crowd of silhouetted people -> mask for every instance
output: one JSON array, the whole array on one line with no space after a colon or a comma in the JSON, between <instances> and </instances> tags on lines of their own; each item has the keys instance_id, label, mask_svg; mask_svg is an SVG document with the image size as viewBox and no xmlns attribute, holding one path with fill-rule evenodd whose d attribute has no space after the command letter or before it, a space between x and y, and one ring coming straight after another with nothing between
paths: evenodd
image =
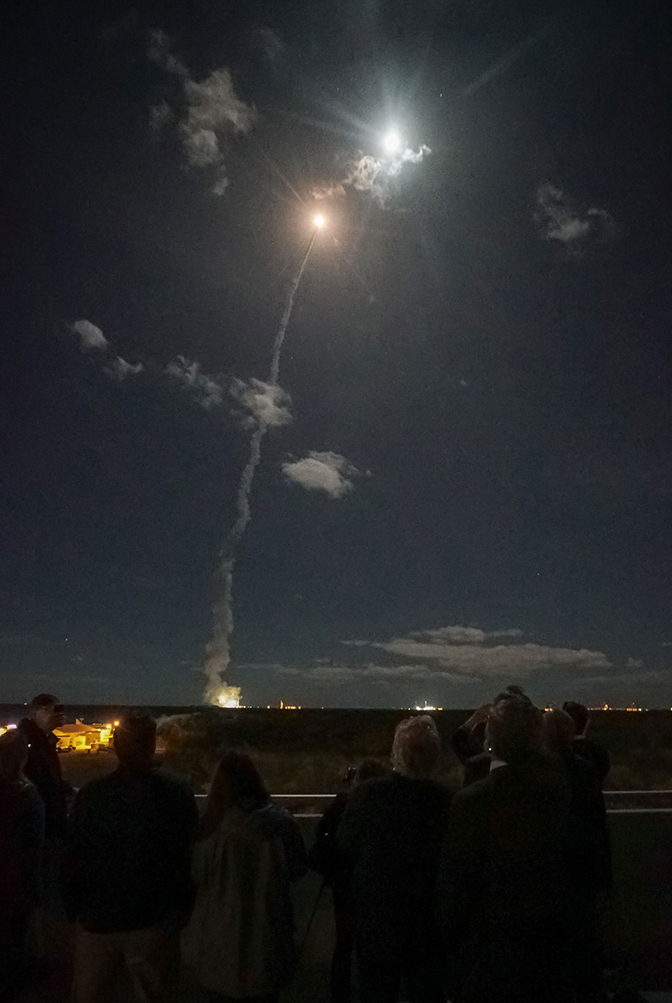
<instances>
[{"instance_id":1,"label":"crowd of silhouetted people","mask_svg":"<svg viewBox=\"0 0 672 1003\"><path fill-rule=\"evenodd\" d=\"M510 687L472 715L452 736L452 746L463 766L464 784L457 793L435 779L442 743L434 720L425 714L408 718L397 725L389 765L371 759L359 764L320 820L309 855L295 817L272 802L262 777L248 755L228 750L218 764L201 818L189 786L155 764L156 722L140 712L126 714L113 734L117 769L86 784L77 794L62 779L54 729L64 722L63 708L51 694L36 697L18 728L0 736L0 999L11 1000L45 971L50 916L74 928L73 1003L113 1003L122 975L139 1003L175 1000L181 970L207 999L273 1003L290 983L299 960L290 886L311 867L333 892L335 940L330 989L334 1003L596 1003L605 1000L597 919L599 907L612 882L610 848L601 785L610 765L605 751L587 736L588 712L580 703L544 713L517 687Z\"/></svg>"}]
</instances>

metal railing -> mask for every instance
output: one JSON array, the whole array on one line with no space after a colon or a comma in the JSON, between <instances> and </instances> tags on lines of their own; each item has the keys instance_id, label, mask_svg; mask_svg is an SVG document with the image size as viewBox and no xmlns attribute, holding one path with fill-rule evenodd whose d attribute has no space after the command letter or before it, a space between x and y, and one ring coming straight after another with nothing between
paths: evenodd
<instances>
[{"instance_id":1,"label":"metal railing","mask_svg":"<svg viewBox=\"0 0 672 1003\"><path fill-rule=\"evenodd\" d=\"M667 814L672 814L672 790L622 790L622 791L604 791L608 815ZM315 819L320 817L330 801L337 796L332 793L282 793L271 795L273 801L286 807L298 818ZM205 801L206 795L197 793L196 797L199 802ZM621 806L619 802L621 798L626 799L627 804ZM667 804L657 803L665 800ZM639 803L634 802L637 798Z\"/></svg>"}]
</instances>

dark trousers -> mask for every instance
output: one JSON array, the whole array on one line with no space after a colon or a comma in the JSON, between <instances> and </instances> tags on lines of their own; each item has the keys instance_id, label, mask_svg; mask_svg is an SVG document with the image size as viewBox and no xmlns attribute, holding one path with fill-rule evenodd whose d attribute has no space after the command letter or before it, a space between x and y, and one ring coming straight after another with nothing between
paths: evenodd
<instances>
[{"instance_id":1,"label":"dark trousers","mask_svg":"<svg viewBox=\"0 0 672 1003\"><path fill-rule=\"evenodd\" d=\"M345 893L334 887L333 894L334 915L335 923L335 944L332 961L330 982L332 1003L350 1003L352 996L352 967L354 951L354 931Z\"/></svg>"},{"instance_id":2,"label":"dark trousers","mask_svg":"<svg viewBox=\"0 0 672 1003\"><path fill-rule=\"evenodd\" d=\"M572 963L572 978L576 1003L602 1003L606 998L602 970L602 949L597 906L595 900L589 900L580 904L574 915Z\"/></svg>"},{"instance_id":3,"label":"dark trousers","mask_svg":"<svg viewBox=\"0 0 672 1003\"><path fill-rule=\"evenodd\" d=\"M409 927L402 931L381 928L375 929L358 929L355 938L356 969L361 1003L397 1003L402 986L404 990L404 998L411 1003L445 1003L446 996L444 990L438 936L432 931L424 931L424 935L413 929Z\"/></svg>"},{"instance_id":4,"label":"dark trousers","mask_svg":"<svg viewBox=\"0 0 672 1003\"><path fill-rule=\"evenodd\" d=\"M30 918L27 914L3 917L0 935L0 997L4 1000L12 1000L19 992L27 975L28 950L27 949L29 922Z\"/></svg>"}]
</instances>

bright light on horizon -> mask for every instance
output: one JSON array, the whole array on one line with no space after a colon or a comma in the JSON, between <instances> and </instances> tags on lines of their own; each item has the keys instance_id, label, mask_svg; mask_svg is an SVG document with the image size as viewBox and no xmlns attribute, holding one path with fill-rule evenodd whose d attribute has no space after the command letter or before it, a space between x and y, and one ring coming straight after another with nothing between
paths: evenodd
<instances>
[{"instance_id":1,"label":"bright light on horizon","mask_svg":"<svg viewBox=\"0 0 672 1003\"><path fill-rule=\"evenodd\" d=\"M397 129L392 129L385 137L383 141L384 147L388 153L393 154L397 152L401 146L401 139Z\"/></svg>"},{"instance_id":2,"label":"bright light on horizon","mask_svg":"<svg viewBox=\"0 0 672 1003\"><path fill-rule=\"evenodd\" d=\"M314 224L317 229L321 229L326 223L325 217L321 215L317 215L314 219Z\"/></svg>"}]
</instances>

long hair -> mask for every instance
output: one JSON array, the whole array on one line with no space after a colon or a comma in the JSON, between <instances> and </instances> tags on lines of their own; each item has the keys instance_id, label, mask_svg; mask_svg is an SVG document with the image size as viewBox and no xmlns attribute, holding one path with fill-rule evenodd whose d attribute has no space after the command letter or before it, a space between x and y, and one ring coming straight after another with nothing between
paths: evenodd
<instances>
[{"instance_id":1,"label":"long hair","mask_svg":"<svg viewBox=\"0 0 672 1003\"><path fill-rule=\"evenodd\" d=\"M211 786L203 821L203 835L208 835L216 829L230 810L235 807L247 812L263 807L270 802L270 796L263 779L249 756L243 753L231 750L224 754L216 769Z\"/></svg>"}]
</instances>

